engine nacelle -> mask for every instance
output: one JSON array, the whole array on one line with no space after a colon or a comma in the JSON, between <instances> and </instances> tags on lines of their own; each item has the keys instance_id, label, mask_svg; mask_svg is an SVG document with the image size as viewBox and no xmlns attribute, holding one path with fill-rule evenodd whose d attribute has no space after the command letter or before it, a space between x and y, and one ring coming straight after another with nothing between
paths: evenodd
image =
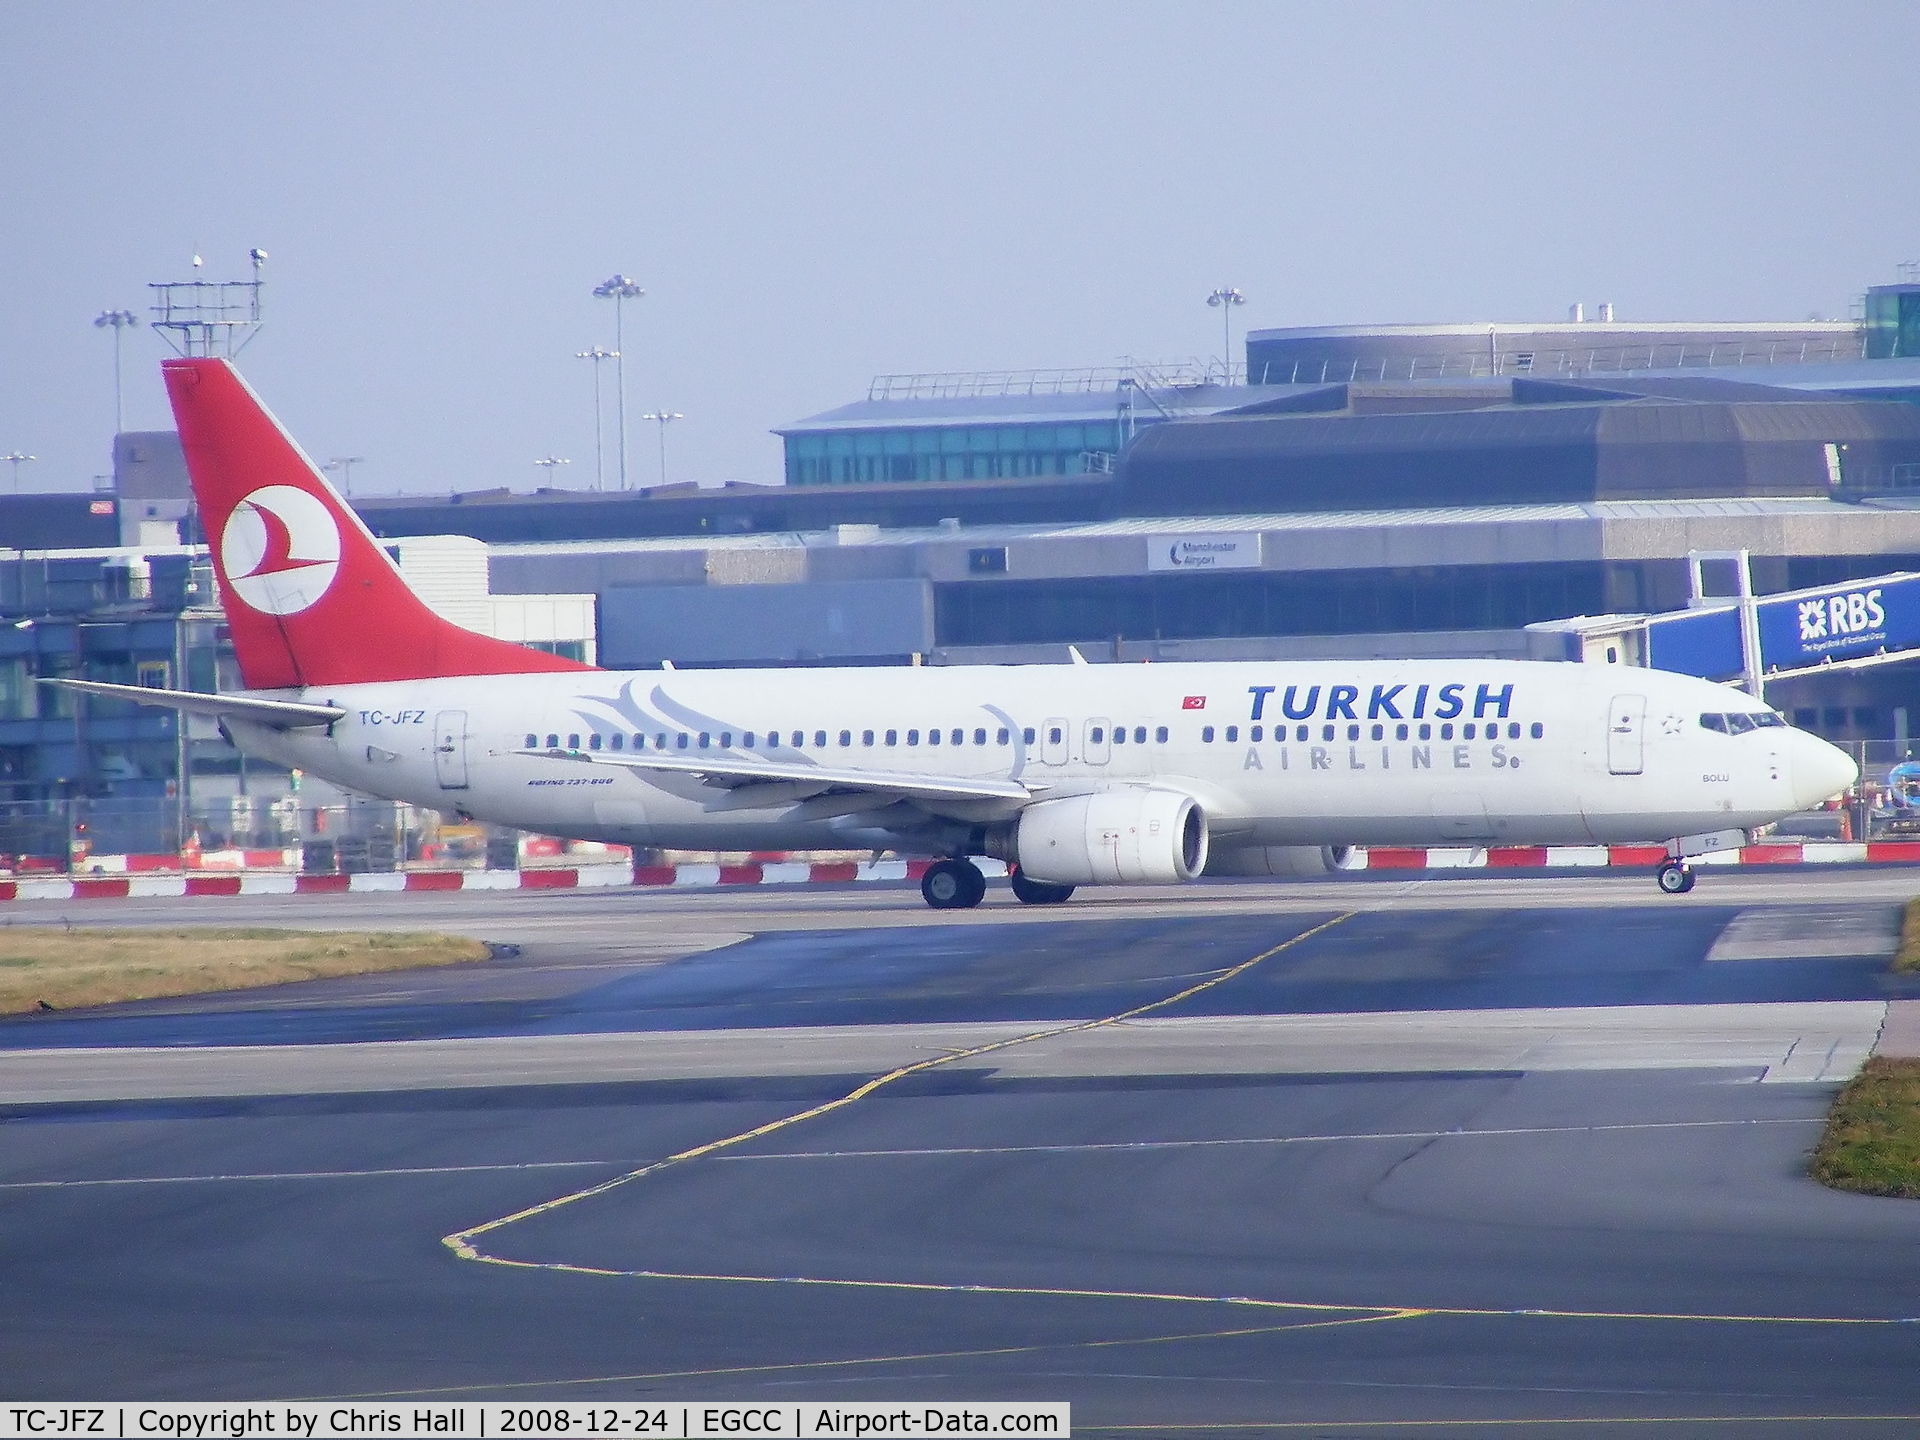
<instances>
[{"instance_id":1,"label":"engine nacelle","mask_svg":"<svg viewBox=\"0 0 1920 1440\"><path fill-rule=\"evenodd\" d=\"M1209 835L1204 813L1192 797L1174 791L1129 787L1037 803L1023 810L1007 838L1010 852L1001 854L1031 879L1065 885L1179 883L1196 877L1206 865Z\"/></svg>"},{"instance_id":2,"label":"engine nacelle","mask_svg":"<svg viewBox=\"0 0 1920 1440\"><path fill-rule=\"evenodd\" d=\"M1350 854L1350 846L1267 846L1213 850L1205 867L1205 874L1212 876L1313 878L1341 870Z\"/></svg>"}]
</instances>

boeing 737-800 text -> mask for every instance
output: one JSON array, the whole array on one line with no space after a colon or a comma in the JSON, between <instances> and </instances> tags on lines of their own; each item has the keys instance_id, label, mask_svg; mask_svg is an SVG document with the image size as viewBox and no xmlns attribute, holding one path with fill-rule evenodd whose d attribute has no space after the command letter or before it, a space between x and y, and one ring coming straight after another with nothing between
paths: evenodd
<instances>
[{"instance_id":1,"label":"boeing 737-800 text","mask_svg":"<svg viewBox=\"0 0 1920 1440\"><path fill-rule=\"evenodd\" d=\"M1005 858L1022 901L1054 903L1080 885L1178 883L1201 874L1318 872L1345 845L1666 843L1661 888L1690 889L1689 856L1741 843L1751 829L1829 798L1856 778L1850 758L1739 692L1687 676L1621 667L1488 660L732 670L605 671L468 632L436 616L411 591L386 553L225 360L185 358L163 367L246 690L214 695L61 680L68 688L216 717L239 749L364 793L557 836L697 849L862 849L933 857L922 891L940 909L977 904L986 886L972 855Z\"/></svg>"}]
</instances>

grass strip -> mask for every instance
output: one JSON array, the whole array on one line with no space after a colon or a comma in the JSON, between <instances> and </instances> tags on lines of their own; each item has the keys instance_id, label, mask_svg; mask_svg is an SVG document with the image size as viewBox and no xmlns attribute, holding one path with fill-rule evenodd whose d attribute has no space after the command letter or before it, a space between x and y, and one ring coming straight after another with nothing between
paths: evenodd
<instances>
[{"instance_id":1,"label":"grass strip","mask_svg":"<svg viewBox=\"0 0 1920 1440\"><path fill-rule=\"evenodd\" d=\"M267 928L182 929L22 927L0 926L0 1014L91 1006L123 1001L267 986L295 981L457 963L486 958L490 951L482 941L435 933L366 933L301 931Z\"/></svg>"},{"instance_id":2,"label":"grass strip","mask_svg":"<svg viewBox=\"0 0 1920 1440\"><path fill-rule=\"evenodd\" d=\"M1920 972L1920 897L1906 902L1900 942L1892 963L1892 970L1901 973Z\"/></svg>"},{"instance_id":3,"label":"grass strip","mask_svg":"<svg viewBox=\"0 0 1920 1440\"><path fill-rule=\"evenodd\" d=\"M1811 1177L1833 1188L1885 1196L1920 1199L1920 1058L1875 1057L1844 1087L1831 1108L1823 1135L1810 1160Z\"/></svg>"}]
</instances>

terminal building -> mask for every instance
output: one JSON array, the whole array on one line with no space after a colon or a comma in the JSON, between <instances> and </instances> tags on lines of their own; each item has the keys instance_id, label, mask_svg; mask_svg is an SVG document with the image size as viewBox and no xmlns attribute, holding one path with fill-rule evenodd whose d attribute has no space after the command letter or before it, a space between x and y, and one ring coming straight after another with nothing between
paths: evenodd
<instances>
[{"instance_id":1,"label":"terminal building","mask_svg":"<svg viewBox=\"0 0 1920 1440\"><path fill-rule=\"evenodd\" d=\"M479 492L364 498L354 504L433 605L461 623L611 666L1061 662L1072 644L1092 661L1417 656L1562 656L1633 661L1634 617L1685 610L1693 599L1689 552L1748 552L1754 589L1765 596L1920 568L1920 343L1920 283L1871 291L1864 324L1387 326L1252 332L1244 367L1135 365L1100 371L880 378L861 401L784 426L785 484L611 494ZM235 684L173 434L118 436L113 494L0 500L0 806L272 792L287 778L246 773L215 731L174 733L172 716L46 695L36 677L75 674L138 683ZM1829 739L1904 744L1920 717L1920 666L1870 654L1769 686L1768 699Z\"/></svg>"}]
</instances>

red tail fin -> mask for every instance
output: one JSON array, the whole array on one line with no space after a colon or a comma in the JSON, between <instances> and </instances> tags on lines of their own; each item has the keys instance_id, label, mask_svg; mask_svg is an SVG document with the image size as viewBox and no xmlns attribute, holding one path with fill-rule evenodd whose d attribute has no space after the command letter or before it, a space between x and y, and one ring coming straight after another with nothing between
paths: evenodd
<instances>
[{"instance_id":1,"label":"red tail fin","mask_svg":"<svg viewBox=\"0 0 1920 1440\"><path fill-rule=\"evenodd\" d=\"M384 550L225 359L184 359L163 361L163 370L244 683L256 689L593 668L465 630L437 616L412 592Z\"/></svg>"}]
</instances>

